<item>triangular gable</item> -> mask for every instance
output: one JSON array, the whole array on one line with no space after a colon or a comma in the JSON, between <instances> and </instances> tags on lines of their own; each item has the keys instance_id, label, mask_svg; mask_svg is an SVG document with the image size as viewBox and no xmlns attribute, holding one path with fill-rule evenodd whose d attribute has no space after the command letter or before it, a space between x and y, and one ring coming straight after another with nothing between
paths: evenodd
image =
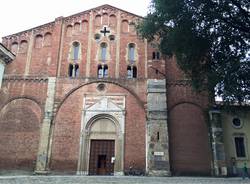
<instances>
[{"instance_id":1,"label":"triangular gable","mask_svg":"<svg viewBox=\"0 0 250 184\"><path fill-rule=\"evenodd\" d=\"M77 13L69 16L65 17L66 18L77 16L87 13L89 13L91 11L96 11L101 10L106 8L119 10L120 11L124 13L131 14L129 15L135 16L139 18L143 18L142 16L138 15L135 14L119 8L112 6L108 4L106 4L93 8L89 9L82 12Z\"/></svg>"},{"instance_id":2,"label":"triangular gable","mask_svg":"<svg viewBox=\"0 0 250 184\"><path fill-rule=\"evenodd\" d=\"M98 101L94 104L86 108L87 111L122 111L122 108L120 107L107 97L104 97Z\"/></svg>"}]
</instances>

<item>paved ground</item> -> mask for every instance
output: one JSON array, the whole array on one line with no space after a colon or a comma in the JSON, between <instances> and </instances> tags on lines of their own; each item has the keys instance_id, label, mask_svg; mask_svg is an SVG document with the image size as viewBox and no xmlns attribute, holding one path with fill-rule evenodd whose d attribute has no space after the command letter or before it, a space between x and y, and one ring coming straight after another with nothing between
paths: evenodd
<instances>
[{"instance_id":1,"label":"paved ground","mask_svg":"<svg viewBox=\"0 0 250 184\"><path fill-rule=\"evenodd\" d=\"M250 183L250 179L246 179L244 180L240 178L205 178L185 177L130 177L126 176L118 177L114 176L112 177L106 176L108 177L102 176L60 176L22 176L0 176L0 184L183 184L233 184Z\"/></svg>"}]
</instances>

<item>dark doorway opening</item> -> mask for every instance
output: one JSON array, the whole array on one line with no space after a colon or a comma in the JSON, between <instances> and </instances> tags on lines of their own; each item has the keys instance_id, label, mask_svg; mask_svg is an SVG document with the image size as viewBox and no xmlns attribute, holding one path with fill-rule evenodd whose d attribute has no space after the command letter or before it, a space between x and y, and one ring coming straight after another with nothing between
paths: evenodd
<instances>
[{"instance_id":1,"label":"dark doorway opening","mask_svg":"<svg viewBox=\"0 0 250 184\"><path fill-rule=\"evenodd\" d=\"M91 140L90 154L89 167L89 174L92 175L113 175L114 173L114 163L111 162L112 158L114 155L115 141L113 140Z\"/></svg>"}]
</instances>

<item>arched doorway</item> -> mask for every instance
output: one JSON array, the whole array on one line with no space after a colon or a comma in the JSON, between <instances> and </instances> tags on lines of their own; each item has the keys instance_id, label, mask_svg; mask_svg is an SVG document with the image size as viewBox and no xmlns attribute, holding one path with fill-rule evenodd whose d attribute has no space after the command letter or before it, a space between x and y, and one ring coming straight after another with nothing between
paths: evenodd
<instances>
[{"instance_id":1,"label":"arched doorway","mask_svg":"<svg viewBox=\"0 0 250 184\"><path fill-rule=\"evenodd\" d=\"M80 151L78 165L78 174L87 175L123 175L124 169L124 123L125 121L124 110L117 106L107 97L102 97L96 104L89 107L83 110L82 121L82 125L80 145Z\"/></svg>"},{"instance_id":2,"label":"arched doorway","mask_svg":"<svg viewBox=\"0 0 250 184\"><path fill-rule=\"evenodd\" d=\"M89 175L114 175L115 156L119 150L115 149L118 145L114 145L117 144L117 133L116 127L114 123L111 119L105 117L101 117L101 118L92 123L89 133L90 153L89 156Z\"/></svg>"}]
</instances>

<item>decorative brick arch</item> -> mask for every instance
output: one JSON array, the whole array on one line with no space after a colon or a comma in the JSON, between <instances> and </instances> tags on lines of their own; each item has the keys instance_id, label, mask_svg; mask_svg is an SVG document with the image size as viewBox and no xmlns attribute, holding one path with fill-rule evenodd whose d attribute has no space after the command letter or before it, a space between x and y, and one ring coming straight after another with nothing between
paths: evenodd
<instances>
[{"instance_id":1,"label":"decorative brick arch","mask_svg":"<svg viewBox=\"0 0 250 184\"><path fill-rule=\"evenodd\" d=\"M95 80L84 84L82 84L74 88L67 93L62 100L58 106L56 113L56 115L62 105L66 100L69 96L82 87L85 86L96 83L107 83L116 85L126 90L133 95L140 106L142 108L145 110L144 105L145 105L145 101L144 103L135 92L129 88L117 82L108 80Z\"/></svg>"},{"instance_id":2,"label":"decorative brick arch","mask_svg":"<svg viewBox=\"0 0 250 184\"><path fill-rule=\"evenodd\" d=\"M182 101L180 102L179 102L169 107L168 106L168 110L169 114L176 106L183 104L191 104L195 106L196 106L202 110L200 111L205 111L203 110L204 108L202 106L196 103L187 101Z\"/></svg>"},{"instance_id":3,"label":"decorative brick arch","mask_svg":"<svg viewBox=\"0 0 250 184\"><path fill-rule=\"evenodd\" d=\"M8 104L12 101L19 99L23 99L30 100L37 104L40 108L42 111L42 104L36 99L30 96L20 96L16 97L13 97L8 100L0 106L0 113L2 109Z\"/></svg>"}]
</instances>

